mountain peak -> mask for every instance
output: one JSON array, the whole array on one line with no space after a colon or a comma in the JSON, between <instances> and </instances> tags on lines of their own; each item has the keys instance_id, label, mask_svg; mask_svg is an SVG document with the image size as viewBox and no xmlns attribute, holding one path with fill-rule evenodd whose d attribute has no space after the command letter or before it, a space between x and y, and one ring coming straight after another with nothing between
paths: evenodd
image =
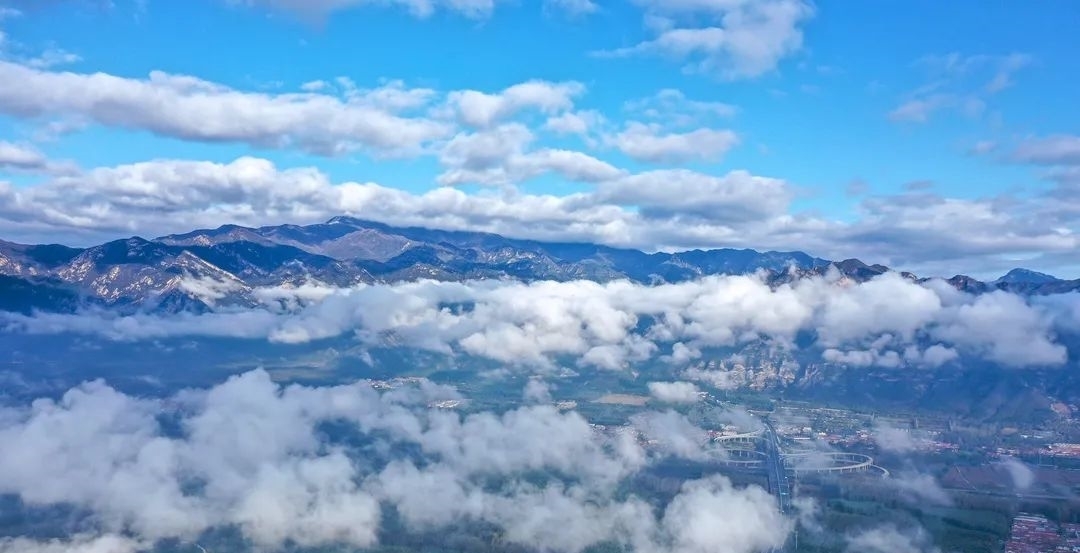
<instances>
[{"instance_id":1,"label":"mountain peak","mask_svg":"<svg viewBox=\"0 0 1080 553\"><path fill-rule=\"evenodd\" d=\"M327 220L325 224L338 224L355 225L362 222L361 220L354 217L341 215L343 216L335 216Z\"/></svg>"},{"instance_id":2,"label":"mountain peak","mask_svg":"<svg viewBox=\"0 0 1080 553\"><path fill-rule=\"evenodd\" d=\"M35 246L0 244L0 275L21 281L0 290L0 311L8 304L28 308L25 301L2 297L6 290L19 294L32 289L50 292L33 295L34 307L44 311L73 308L69 302L52 300L71 296L88 305L157 309L161 298L169 298L164 309L186 309L186 300L177 296L176 282L184 274L243 284L245 290L313 279L336 286L351 286L361 282L398 282L428 279L455 281L497 278L527 281L548 280L562 281L586 279L600 282L621 279L642 283L683 282L711 275L746 275L764 271L767 282L777 285L833 271L861 283L890 271L888 267L851 258L833 262L803 253L720 248L669 253L622 249L586 243L521 240L488 233L393 226L349 216L337 216L322 224L269 226L252 228L232 224L149 240L138 237L120 239L84 249L44 245ZM976 294L998 289L1025 294L1054 294L1080 290L1080 280L1064 281L1033 271L1016 268L994 285L960 275L948 280L955 288ZM249 302L244 292L228 301ZM921 282L914 274L902 273L904 278Z\"/></svg>"},{"instance_id":3,"label":"mountain peak","mask_svg":"<svg viewBox=\"0 0 1080 553\"><path fill-rule=\"evenodd\" d=\"M995 281L995 284L1034 284L1038 285L1058 282L1062 279L1043 273L1022 268L1014 268L1004 275Z\"/></svg>"}]
</instances>

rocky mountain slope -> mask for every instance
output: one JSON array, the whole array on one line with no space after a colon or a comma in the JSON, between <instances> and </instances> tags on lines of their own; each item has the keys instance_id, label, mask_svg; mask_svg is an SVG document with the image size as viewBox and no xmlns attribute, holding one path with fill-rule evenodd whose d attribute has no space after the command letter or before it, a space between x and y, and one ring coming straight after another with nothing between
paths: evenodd
<instances>
[{"instance_id":1,"label":"rocky mountain slope","mask_svg":"<svg viewBox=\"0 0 1080 553\"><path fill-rule=\"evenodd\" d=\"M513 239L486 233L396 227L348 217L336 217L324 223L304 226L286 225L252 228L230 225L148 240L136 236L83 249L56 245L24 245L0 241L0 311L68 311L86 306L172 311L209 309L214 304L249 304L252 288L315 281L338 286L423 279L454 280L505 278L525 280L629 279L641 283L680 282L707 275L746 274L762 270L774 284L834 269L855 280L863 281L890 270L882 265L868 265L856 259L833 262L803 253L728 249L696 250L674 253L651 253L584 243L552 243ZM1080 290L1080 280L1069 281L1019 268L990 283L959 275L948 281L957 288L977 294L999 289L1029 294L1048 294ZM210 296L190 283L214 282L214 291Z\"/></svg>"}]
</instances>

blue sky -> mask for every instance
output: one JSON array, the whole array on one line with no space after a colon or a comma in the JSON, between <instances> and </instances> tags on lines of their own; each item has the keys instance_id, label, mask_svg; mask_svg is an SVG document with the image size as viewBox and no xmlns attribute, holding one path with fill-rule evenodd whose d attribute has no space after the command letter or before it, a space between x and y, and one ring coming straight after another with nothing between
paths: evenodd
<instances>
[{"instance_id":1,"label":"blue sky","mask_svg":"<svg viewBox=\"0 0 1080 553\"><path fill-rule=\"evenodd\" d=\"M1064 1L857 2L784 0L564 0L528 1L462 0L370 2L355 0L0 1L4 74L0 94L0 180L8 183L0 201L0 237L82 243L136 233L149 235L211 224L309 222L339 210L393 222L480 229L541 238L594 240L649 249L728 246L806 250L824 257L857 257L922 270L990 273L1022 263L1047 270L1075 271L1079 112L1071 105L1080 94L1076 33L1080 30L1080 4ZM174 166L204 162L220 171L248 156L273 163L273 173L248 186L219 175L194 177ZM281 194L281 173L307 167L325 181L318 202ZM359 127L329 131L340 119L332 111L363 104ZM347 182L377 185L333 207ZM337 103L321 124L312 114L296 105ZM400 124L414 124L417 135L388 146ZM470 93L484 96L477 104L460 101ZM389 128L368 129L371 117ZM574 133L557 125L574 120ZM130 188L136 166L140 187ZM539 203L554 210L541 217Z\"/></svg>"}]
</instances>

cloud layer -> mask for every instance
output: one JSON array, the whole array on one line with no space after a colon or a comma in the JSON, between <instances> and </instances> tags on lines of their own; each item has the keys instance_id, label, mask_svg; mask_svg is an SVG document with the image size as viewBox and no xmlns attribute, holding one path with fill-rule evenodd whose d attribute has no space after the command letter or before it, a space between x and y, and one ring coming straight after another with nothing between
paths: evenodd
<instances>
[{"instance_id":1,"label":"cloud layer","mask_svg":"<svg viewBox=\"0 0 1080 553\"><path fill-rule=\"evenodd\" d=\"M803 251L831 259L860 257L908 269L955 271L962 266L1007 269L1015 264L1002 255L1020 256L1038 252L1052 263L1071 263L1066 253L1078 248L1078 237L1067 227L1080 195L1068 196L1062 187L1060 202L951 199L919 191L891 197L865 198L861 220L842 222L792 212L792 201L801 191L786 181L737 170L718 176L682 169L657 169L632 174L579 151L530 147L533 132L511 123L485 130L460 132L447 142L440 155L443 184L477 183L501 186L499 190L473 192L444 186L419 194L372 182L335 182L313 166L283 169L263 158L243 157L227 163L179 160L157 160L71 173L67 171L28 188L0 181L0 232L9 240L70 242L75 235L84 243L132 234L157 235L190 231L194 227L213 228L225 223L252 225L313 223L345 213L396 225L484 231L530 239L591 242L655 251L724 246ZM562 195L524 193L512 184L549 173L594 185L594 189ZM11 157L45 168L63 166L12 150Z\"/></svg>"},{"instance_id":2,"label":"cloud layer","mask_svg":"<svg viewBox=\"0 0 1080 553\"><path fill-rule=\"evenodd\" d=\"M365 88L345 77L307 82L293 90L246 90L190 75L153 71L144 77L59 70L0 57L0 81L21 83L0 89L0 113L22 122L35 141L0 141L0 172L38 177L31 187L0 180L0 234L12 241L90 241L133 233L158 235L226 224L303 224L347 213L387 223L488 231L524 238L596 242L649 250L730 247L805 251L833 259L856 257L925 273L1002 272L1029 258L1044 270L1074 270L1080 196L1077 192L1075 137L1064 134L1027 138L1017 145L1007 161L1048 166L1044 176L1056 186L1039 194L954 198L917 188L893 195L862 197L851 218L839 219L799 209L797 201L817 192L795 183L738 169L715 175L672 165L720 162L750 138L726 126L740 109L724 102L695 100L672 88L626 102L621 113L603 113L580 105L589 100L589 87L580 82L531 79L488 90L439 90L387 79ZM640 2L657 32L687 49L684 54L734 78L767 72L801 43L801 26L812 14L810 6L794 0L740 1L730 2ZM72 132L96 132L97 127L150 133L166 139L241 146L249 155L224 162L164 158L82 170L72 162L49 159L47 143ZM281 168L263 158L269 150L412 165L431 162L437 170L422 182L335 182L315 167ZM957 80L979 69L998 91L1028 60L1019 54L1000 58L953 56L929 58L919 63L931 73ZM472 11L469 2L403 2L423 13L440 8ZM529 193L523 188L542 178L562 181L560 193ZM917 97L904 111L919 117L938 99ZM327 12L367 2L316 2L310 9ZM296 2L269 2L282 9L298 8ZM427 192L403 192L407 183ZM498 188L474 192L471 184Z\"/></svg>"},{"instance_id":3,"label":"cloud layer","mask_svg":"<svg viewBox=\"0 0 1080 553\"><path fill-rule=\"evenodd\" d=\"M682 284L642 285L619 281L604 284L588 281L522 283L505 281L450 283L429 281L335 289L313 285L259 290L255 294L264 307L249 309L223 308L208 314L151 315L139 314L125 316L109 313L2 315L7 331L38 333L71 332L97 335L116 340L141 340L172 336L222 336L267 340L278 343L301 343L349 335L370 348L391 344L445 353L477 356L510 365L553 366L563 362L614 370L657 357L681 365L701 356L702 349L736 347L761 340L793 350L800 335L812 337L812 347L824 361L852 366L935 367L962 359L1015 367L1061 366L1069 354L1056 335L1077 326L1076 294L1033 301L1003 291L975 296L957 291L941 280L918 284L892 272L863 283L855 283L831 274L771 287L756 276L710 277ZM201 282L186 287L189 291L214 290L213 283Z\"/></svg>"},{"instance_id":4,"label":"cloud layer","mask_svg":"<svg viewBox=\"0 0 1080 553\"><path fill-rule=\"evenodd\" d=\"M278 386L262 371L235 376L208 390L188 390L163 400L127 396L100 381L85 383L60 397L7 408L0 419L0 438L10 446L0 451L0 492L17 495L27 506L70 505L86 520L87 531L62 540L42 541L20 538L0 540L0 551L123 553L147 550L156 540L174 538L194 544L210 529L234 527L255 547L273 551L287 544L302 546L343 545L366 548L376 543L386 509L395 508L410 531L427 532L462 523L492 524L507 542L552 552L577 553L591 545L610 541L642 552L713 551L748 553L783 544L792 523L777 511L774 499L760 488L737 488L721 475L687 482L667 505L654 506L637 497L615 494L620 481L645 467L650 457L628 433L599 434L577 413L561 413L550 406L522 407L501 415L483 412L466 416L427 406L434 401L457 397L455 391L420 380L380 393L364 382L336 387ZM544 483L527 478L538 470L552 476ZM349 430L328 433L326 423ZM693 454L699 445L687 444L685 454Z\"/></svg>"}]
</instances>

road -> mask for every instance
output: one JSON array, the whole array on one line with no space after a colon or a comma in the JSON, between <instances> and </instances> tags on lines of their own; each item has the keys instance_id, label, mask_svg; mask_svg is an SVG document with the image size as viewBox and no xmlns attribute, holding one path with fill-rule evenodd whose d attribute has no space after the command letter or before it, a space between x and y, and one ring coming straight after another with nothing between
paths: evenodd
<instances>
[{"instance_id":1,"label":"road","mask_svg":"<svg viewBox=\"0 0 1080 553\"><path fill-rule=\"evenodd\" d=\"M762 436L765 443L767 457L766 466L769 492L777 498L778 507L784 515L791 513L791 494L792 490L781 453L780 440L771 423L762 417L758 417L765 426L765 431ZM785 548L775 548L767 553L782 553Z\"/></svg>"},{"instance_id":2,"label":"road","mask_svg":"<svg viewBox=\"0 0 1080 553\"><path fill-rule=\"evenodd\" d=\"M791 488L788 476L781 453L779 438L770 422L763 421L766 428L765 437L767 460L766 464L768 475L769 492L777 497L778 504L782 512L787 515L790 511L791 501Z\"/></svg>"},{"instance_id":3,"label":"road","mask_svg":"<svg viewBox=\"0 0 1080 553\"><path fill-rule=\"evenodd\" d=\"M779 438L770 421L762 420L766 430L762 437L765 439L767 458L766 466L768 477L769 492L777 498L778 505L782 513L787 514L791 511L791 488L781 452ZM772 549L768 553L781 553L785 549Z\"/></svg>"}]
</instances>

